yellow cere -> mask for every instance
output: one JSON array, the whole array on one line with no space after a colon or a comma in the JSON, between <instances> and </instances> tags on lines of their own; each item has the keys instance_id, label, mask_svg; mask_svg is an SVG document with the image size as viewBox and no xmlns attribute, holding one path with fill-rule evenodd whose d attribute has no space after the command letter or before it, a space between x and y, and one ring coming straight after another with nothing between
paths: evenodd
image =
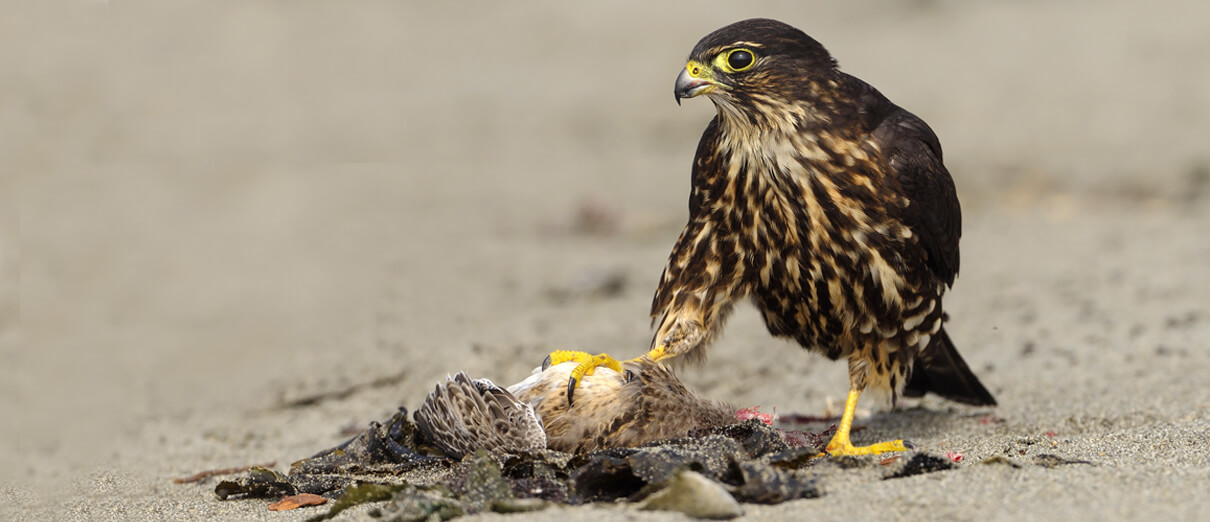
<instances>
[{"instance_id":1,"label":"yellow cere","mask_svg":"<svg viewBox=\"0 0 1210 522\"><path fill-rule=\"evenodd\" d=\"M686 65L686 69L690 76L696 78L700 78L706 75L707 69L697 62L691 59Z\"/></svg>"}]
</instances>

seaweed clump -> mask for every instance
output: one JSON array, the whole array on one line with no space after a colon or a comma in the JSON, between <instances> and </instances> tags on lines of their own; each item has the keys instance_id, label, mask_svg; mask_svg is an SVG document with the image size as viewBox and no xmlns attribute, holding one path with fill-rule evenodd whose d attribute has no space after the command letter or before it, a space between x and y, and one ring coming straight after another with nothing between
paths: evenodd
<instances>
[{"instance_id":1,"label":"seaweed clump","mask_svg":"<svg viewBox=\"0 0 1210 522\"><path fill-rule=\"evenodd\" d=\"M443 454L419 433L403 408L384 423L372 423L368 430L342 444L294 463L286 475L264 468L252 468L236 480L222 481L214 490L221 499L248 498L277 499L284 495L312 493L336 500L324 519L358 504L386 501L374 511L386 517L404 519L447 519L478 512L520 512L541 509L554 503L571 505L622 500L638 502L664 489L684 471L693 472L718 484L737 501L768 504L821 496L808 456L819 451L811 446L790 447L780 431L756 420L697 430L686 437L660 441L633 448L612 448L576 455L550 450L514 455L492 455L481 450L458 461Z\"/></svg>"}]
</instances>

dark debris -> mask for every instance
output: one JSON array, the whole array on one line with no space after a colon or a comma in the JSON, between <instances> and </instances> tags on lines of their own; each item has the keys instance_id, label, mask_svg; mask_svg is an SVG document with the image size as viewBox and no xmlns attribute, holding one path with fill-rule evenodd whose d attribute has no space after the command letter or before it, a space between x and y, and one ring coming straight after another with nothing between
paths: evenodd
<instances>
[{"instance_id":1,"label":"dark debris","mask_svg":"<svg viewBox=\"0 0 1210 522\"><path fill-rule=\"evenodd\" d=\"M260 498L276 498L300 493L296 487L289 478L267 468L253 466L248 471L246 475L234 481L222 481L215 487L215 494L222 500L235 496L244 496Z\"/></svg>"},{"instance_id":2,"label":"dark debris","mask_svg":"<svg viewBox=\"0 0 1210 522\"><path fill-rule=\"evenodd\" d=\"M835 468L878 467L878 462L855 458L813 459L827 439L817 433L799 438L810 443L787 443L786 432L754 420L694 431L683 438L660 441L635 448L616 448L575 455L550 450L522 455L489 455L482 451L458 461L432 450L403 408L384 423L372 423L369 429L340 445L293 464L287 475L263 468L252 468L241 478L219 484L215 491L220 498L276 498L308 492L337 500L325 517L362 502L388 501L374 510L385 518L403 520L446 519L472 513L532 511L557 503L574 505L592 502L639 501L667 486L682 470L693 471L721 485L739 502L774 504L795 499L820 497L817 477ZM892 466L886 478L898 478L954 468L945 457L917 453L901 465Z\"/></svg>"},{"instance_id":3,"label":"dark debris","mask_svg":"<svg viewBox=\"0 0 1210 522\"><path fill-rule=\"evenodd\" d=\"M951 469L955 467L954 463L944 457L936 456L923 453L917 453L901 467L897 470L887 475L884 479L890 479L901 478L924 474Z\"/></svg>"}]
</instances>

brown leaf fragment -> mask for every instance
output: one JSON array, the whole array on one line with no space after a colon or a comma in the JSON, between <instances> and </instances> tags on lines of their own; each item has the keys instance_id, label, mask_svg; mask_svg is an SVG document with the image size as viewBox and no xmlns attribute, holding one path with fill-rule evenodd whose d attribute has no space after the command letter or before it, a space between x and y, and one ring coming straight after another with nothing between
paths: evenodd
<instances>
[{"instance_id":1,"label":"brown leaf fragment","mask_svg":"<svg viewBox=\"0 0 1210 522\"><path fill-rule=\"evenodd\" d=\"M879 464L883 466L888 466L899 460L900 456L899 455L888 457L880 460Z\"/></svg>"},{"instance_id":2,"label":"brown leaf fragment","mask_svg":"<svg viewBox=\"0 0 1210 522\"><path fill-rule=\"evenodd\" d=\"M272 511L281 511L292 510L300 507L318 505L326 503L328 499L319 495L307 493L281 497L282 499L268 505L268 509Z\"/></svg>"}]
</instances>

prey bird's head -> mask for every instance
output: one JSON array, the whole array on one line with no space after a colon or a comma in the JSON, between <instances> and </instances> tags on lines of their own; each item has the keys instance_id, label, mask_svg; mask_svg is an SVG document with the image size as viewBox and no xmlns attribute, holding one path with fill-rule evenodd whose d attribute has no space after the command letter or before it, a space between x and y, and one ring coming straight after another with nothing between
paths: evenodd
<instances>
[{"instance_id":1,"label":"prey bird's head","mask_svg":"<svg viewBox=\"0 0 1210 522\"><path fill-rule=\"evenodd\" d=\"M812 85L825 85L837 72L835 62L821 44L798 29L778 21L767 19L750 19L726 26L702 38L693 49L686 65L676 78L675 95L678 103L683 99L706 94L721 111L734 111L751 117L763 112L780 111L785 105L808 101L820 91Z\"/></svg>"}]
</instances>

